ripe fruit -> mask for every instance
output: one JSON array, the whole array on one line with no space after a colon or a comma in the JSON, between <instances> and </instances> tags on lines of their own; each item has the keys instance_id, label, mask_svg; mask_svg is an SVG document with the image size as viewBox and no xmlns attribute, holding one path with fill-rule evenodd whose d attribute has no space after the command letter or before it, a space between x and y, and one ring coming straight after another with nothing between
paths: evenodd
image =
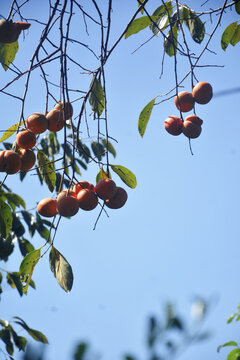
<instances>
[{"instance_id":1,"label":"ripe fruit","mask_svg":"<svg viewBox=\"0 0 240 360\"><path fill-rule=\"evenodd\" d=\"M26 121L27 128L36 134L38 134L42 133L47 130L48 126L48 121L44 114L38 113L34 113L30 115L29 115Z\"/></svg>"},{"instance_id":2,"label":"ripe fruit","mask_svg":"<svg viewBox=\"0 0 240 360\"><path fill-rule=\"evenodd\" d=\"M96 184L95 189L96 192L99 197L104 200L109 199L115 194L116 189L116 185L114 181L109 178L105 178L101 180Z\"/></svg>"},{"instance_id":3,"label":"ripe fruit","mask_svg":"<svg viewBox=\"0 0 240 360\"><path fill-rule=\"evenodd\" d=\"M182 127L183 123L181 119L179 117L175 116L169 116L164 122L164 126L167 132L171 134L172 135L176 136L181 134L182 132Z\"/></svg>"},{"instance_id":4,"label":"ripe fruit","mask_svg":"<svg viewBox=\"0 0 240 360\"><path fill-rule=\"evenodd\" d=\"M57 132L61 130L63 127L65 122L64 121L63 114L61 111L54 109L53 108L46 116L46 117L48 121L48 129L53 132Z\"/></svg>"},{"instance_id":5,"label":"ripe fruit","mask_svg":"<svg viewBox=\"0 0 240 360\"><path fill-rule=\"evenodd\" d=\"M117 209L123 207L126 202L128 197L127 193L123 188L119 187L117 187L114 195L111 199L107 199L105 202L106 206L112 209Z\"/></svg>"},{"instance_id":6,"label":"ripe fruit","mask_svg":"<svg viewBox=\"0 0 240 360\"><path fill-rule=\"evenodd\" d=\"M32 168L35 163L36 159L35 153L31 150L21 149L20 152L21 163L21 167L20 170L22 171L26 171Z\"/></svg>"},{"instance_id":7,"label":"ripe fruit","mask_svg":"<svg viewBox=\"0 0 240 360\"><path fill-rule=\"evenodd\" d=\"M183 123L183 134L189 138L196 138L200 135L202 130L201 126L203 122L202 119L201 119L195 115L190 115L186 117Z\"/></svg>"},{"instance_id":8,"label":"ripe fruit","mask_svg":"<svg viewBox=\"0 0 240 360\"><path fill-rule=\"evenodd\" d=\"M77 194L83 189L89 189L93 191L95 191L94 185L86 181L81 181L77 183L76 183L73 188L73 191Z\"/></svg>"},{"instance_id":9,"label":"ripe fruit","mask_svg":"<svg viewBox=\"0 0 240 360\"><path fill-rule=\"evenodd\" d=\"M195 101L191 93L190 93L186 91L181 91L183 92L178 93L178 98L176 95L174 100L175 106L176 106L179 111L181 106L181 112L187 112L193 109Z\"/></svg>"},{"instance_id":10,"label":"ripe fruit","mask_svg":"<svg viewBox=\"0 0 240 360\"><path fill-rule=\"evenodd\" d=\"M16 42L22 30L24 30L30 27L31 24L25 22L17 21L16 22L8 21L3 19L1 20L0 21L0 42L5 43L11 43Z\"/></svg>"},{"instance_id":11,"label":"ripe fruit","mask_svg":"<svg viewBox=\"0 0 240 360\"><path fill-rule=\"evenodd\" d=\"M58 201L64 197L68 196L72 196L76 198L76 193L73 191L71 190L67 191L69 190L64 190L60 192L57 197L57 201Z\"/></svg>"},{"instance_id":12,"label":"ripe fruit","mask_svg":"<svg viewBox=\"0 0 240 360\"><path fill-rule=\"evenodd\" d=\"M31 149L34 145L35 147L36 141L36 136L32 131L27 129L20 132L16 135L16 142L18 146L24 149Z\"/></svg>"},{"instance_id":13,"label":"ripe fruit","mask_svg":"<svg viewBox=\"0 0 240 360\"><path fill-rule=\"evenodd\" d=\"M192 94L196 102L200 104L206 104L211 100L213 93L211 84L203 81L204 82L201 82L197 83L193 89Z\"/></svg>"},{"instance_id":14,"label":"ripe fruit","mask_svg":"<svg viewBox=\"0 0 240 360\"><path fill-rule=\"evenodd\" d=\"M73 216L78 212L79 208L79 206L77 198L72 196L63 196L58 202L57 200L57 205L58 213L63 216L68 217Z\"/></svg>"},{"instance_id":15,"label":"ripe fruit","mask_svg":"<svg viewBox=\"0 0 240 360\"><path fill-rule=\"evenodd\" d=\"M6 152L6 150L4 150L0 152L0 172L5 172L5 160L4 155Z\"/></svg>"},{"instance_id":16,"label":"ripe fruit","mask_svg":"<svg viewBox=\"0 0 240 360\"><path fill-rule=\"evenodd\" d=\"M98 204L98 200L97 196L94 191L93 191L89 189L83 189L78 192L77 197L78 203L80 208L84 210L93 210Z\"/></svg>"},{"instance_id":17,"label":"ripe fruit","mask_svg":"<svg viewBox=\"0 0 240 360\"><path fill-rule=\"evenodd\" d=\"M189 121L195 124L196 125L201 126L203 124L203 120L198 117L199 116L193 115L188 115L185 119L185 121Z\"/></svg>"},{"instance_id":18,"label":"ripe fruit","mask_svg":"<svg viewBox=\"0 0 240 360\"><path fill-rule=\"evenodd\" d=\"M52 198L48 197L43 199L38 203L37 208L37 210L40 215L47 217L51 217L57 215L57 200L56 200Z\"/></svg>"},{"instance_id":19,"label":"ripe fruit","mask_svg":"<svg viewBox=\"0 0 240 360\"><path fill-rule=\"evenodd\" d=\"M63 102L57 102L59 103L55 104L54 109L59 110L64 114L64 110L65 112L65 120L69 120L72 117L73 113L73 108L71 104L72 103L70 103L66 101L63 106Z\"/></svg>"},{"instance_id":20,"label":"ripe fruit","mask_svg":"<svg viewBox=\"0 0 240 360\"><path fill-rule=\"evenodd\" d=\"M19 155L15 152L11 150L3 150L0 154L0 170L1 172L5 172L8 174L14 174L16 173L20 170L21 166L21 159Z\"/></svg>"}]
</instances>

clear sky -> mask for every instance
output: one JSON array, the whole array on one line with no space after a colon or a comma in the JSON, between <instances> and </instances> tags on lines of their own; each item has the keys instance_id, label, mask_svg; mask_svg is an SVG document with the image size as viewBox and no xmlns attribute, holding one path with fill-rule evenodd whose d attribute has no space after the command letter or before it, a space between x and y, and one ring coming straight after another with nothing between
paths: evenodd
<instances>
[{"instance_id":1,"label":"clear sky","mask_svg":"<svg viewBox=\"0 0 240 360\"><path fill-rule=\"evenodd\" d=\"M103 213L95 231L93 227L100 208L90 212L82 212L71 219L62 219L56 237L55 246L68 260L74 271L74 286L68 295L59 287L49 268L47 254L36 266L33 278L37 286L36 290L30 289L28 295L20 298L17 292L5 285L1 303L1 318L9 319L15 315L22 317L30 326L42 331L48 338L50 343L46 352L46 360L70 359L75 344L82 340L90 342L95 353L100 354L104 360L119 359L126 351L135 354L142 360L146 357L145 336L147 316L151 314L162 316L164 307L167 301L173 302L178 312L190 321L190 304L196 294L208 300L213 299L203 328L212 332L212 338L198 345L192 345L179 359L205 359L218 360L226 358L227 351L223 349L219 355L216 350L217 346L229 340L238 340L239 324L226 325L226 318L235 311L240 298L239 282L240 150L239 93L223 96L214 96L210 104L196 106L197 115L203 119L202 133L199 138L192 141L193 157L190 152L187 138L183 136L174 137L165 132L163 124L168 115L179 115L172 99L154 107L144 138L140 137L137 130L138 116L143 107L157 95L165 93L175 85L173 59L165 56L164 75L160 78L163 49L161 37L153 39L133 54L136 49L152 35L147 28L140 33L120 42L106 66L109 126L110 135L119 140L116 145L117 157L110 162L126 166L134 172L138 181L137 189L127 188L115 174L112 178L129 193L128 201L122 209L109 211L109 219ZM195 71L199 81L210 81L215 93L239 87L239 43L234 49L231 45L224 53L220 45L220 36L227 25L238 19L234 11L228 11L208 48L216 53L206 52L199 64L225 65L222 67L200 67ZM34 207L40 199L51 195L46 185L40 186L37 178L29 174L21 184L18 175L7 178L7 185L26 200L28 210ZM114 44L137 7L137 1L118 1L113 1L112 30L109 43ZM41 34L41 26L34 21L25 39L19 38L19 50L14 64L21 69L25 69ZM26 103L25 115L35 112L44 112L45 91L39 71L35 71L31 79L31 91ZM19 120L20 103L0 93L0 107L1 131L7 128ZM95 26L88 21L89 37L85 32L81 19L74 19L73 35L78 32L78 40L87 43L99 54L99 44ZM38 17L44 21L47 17L48 1L31 0L22 10L26 18ZM81 75L77 69L74 74L69 68L69 84L72 89L87 90L91 81L91 75ZM99 64L89 51L73 47L71 55L83 65L93 69ZM222 2L210 1L203 6L196 0L185 2L194 9L202 11L221 6ZM81 179L94 183L99 168L91 163ZM0 265L10 271L17 271L21 258L17 250L12 260ZM178 56L179 78L186 73L188 66L186 59ZM47 67L52 80L58 81L59 63ZM0 14L7 16L11 1L5 0L0 3ZM1 69L0 87L11 78L12 74ZM150 14L160 4L157 0L150 0L148 6ZM32 241L36 249L43 244L43 240L37 234ZM89 1L82 1L83 8L95 15ZM23 94L23 80L13 88L18 94ZM184 90L190 91L191 83L188 77L184 84ZM199 53L201 47L190 42L192 51ZM94 125L90 117L89 123L93 138L96 134ZM80 103L76 102L74 106L75 115L79 111ZM85 128L82 136L90 146ZM213 28L208 17L206 27ZM100 4L102 11L106 11L105 5Z\"/></svg>"}]
</instances>

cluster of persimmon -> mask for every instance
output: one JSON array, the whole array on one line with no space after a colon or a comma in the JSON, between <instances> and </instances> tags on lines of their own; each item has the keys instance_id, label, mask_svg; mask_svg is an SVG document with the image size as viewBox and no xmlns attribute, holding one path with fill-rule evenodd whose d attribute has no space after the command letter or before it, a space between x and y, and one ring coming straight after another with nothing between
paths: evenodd
<instances>
[{"instance_id":1,"label":"cluster of persimmon","mask_svg":"<svg viewBox=\"0 0 240 360\"><path fill-rule=\"evenodd\" d=\"M35 163L36 159L35 153L32 149L36 143L36 135L41 134L47 130L54 132L58 132L64 127L65 121L71 118L73 114L73 110L72 105L68 102L62 103L64 102L58 102L54 107L54 109L49 112L45 115L40 113L34 113L28 116L26 120L25 119L26 128L18 133L16 136L17 151L9 150L4 150L0 152L0 172L5 172L8 174L14 174L20 171L27 171L31 169Z\"/></svg>"},{"instance_id":2,"label":"cluster of persimmon","mask_svg":"<svg viewBox=\"0 0 240 360\"><path fill-rule=\"evenodd\" d=\"M126 191L121 187L116 186L116 184L111 178L103 178L95 186L87 181L81 181L75 184L72 189L64 190L59 193L56 199L48 197L41 200L37 206L37 210L40 215L47 217L52 217L58 214L65 217L70 217L76 215L80 208L81 209L87 211L93 210L98 204L98 199L102 199L107 207L114 209L119 209L126 203L128 195Z\"/></svg>"},{"instance_id":3,"label":"cluster of persimmon","mask_svg":"<svg viewBox=\"0 0 240 360\"><path fill-rule=\"evenodd\" d=\"M175 95L174 103L178 110L181 110L181 112L188 112L194 108L195 103L202 104L207 104L211 100L213 93L211 84L207 82L198 82L194 87L192 93L185 91L180 92L176 97ZM200 135L202 130L201 126L204 121L195 115L189 115L182 121L180 117L174 116L169 116L164 122L164 126L167 132L174 136L179 135L182 133L186 136L191 139L196 138Z\"/></svg>"}]
</instances>

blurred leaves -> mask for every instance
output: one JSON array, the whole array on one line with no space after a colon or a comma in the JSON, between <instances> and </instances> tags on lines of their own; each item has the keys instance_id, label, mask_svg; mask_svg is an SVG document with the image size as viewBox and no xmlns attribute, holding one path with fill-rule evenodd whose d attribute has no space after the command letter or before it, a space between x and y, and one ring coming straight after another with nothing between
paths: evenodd
<instances>
[{"instance_id":1,"label":"blurred leaves","mask_svg":"<svg viewBox=\"0 0 240 360\"><path fill-rule=\"evenodd\" d=\"M83 360L86 353L88 349L89 345L86 343L84 342L80 342L82 343L79 343L76 347L73 358L75 359L73 360Z\"/></svg>"}]
</instances>

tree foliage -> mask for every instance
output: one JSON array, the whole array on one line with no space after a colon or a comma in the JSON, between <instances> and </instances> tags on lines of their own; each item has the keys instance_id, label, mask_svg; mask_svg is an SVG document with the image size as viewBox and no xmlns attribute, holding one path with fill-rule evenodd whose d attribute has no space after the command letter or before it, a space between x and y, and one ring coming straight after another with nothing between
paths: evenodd
<instances>
[{"instance_id":1,"label":"tree foliage","mask_svg":"<svg viewBox=\"0 0 240 360\"><path fill-rule=\"evenodd\" d=\"M56 214L51 220L43 218L35 209L28 210L23 194L16 194L7 186L8 176L17 176L22 183L31 172L39 183L52 193L54 197L64 189L71 190L81 179L83 171L87 173L89 166L96 166L96 182L114 175L114 179L131 191L137 186L136 175L125 165L115 164L117 140L109 132L107 84L108 61L122 39L137 35L141 31L148 31L151 39L159 37L163 51L162 72L164 71L164 56L167 55L174 64L175 85L166 93L157 95L145 105L140 113L138 121L138 132L143 138L154 108L178 95L180 88L186 79L190 80L192 89L198 80L195 71L204 53L209 50L209 45L217 30L225 13L230 10L240 15L240 1L226 1L218 8L198 12L176 1L162 1L160 6L150 12L151 0L137 0L135 13L129 15L129 21L115 40L110 43L112 0L108 1L105 9L99 1L91 0L94 15L85 10L79 0L50 1L48 17L41 21L32 15L29 20L25 15L26 0L20 4L13 0L10 6L8 14L1 14L2 18L11 24L17 20L31 27L24 34L31 37L33 26L37 24L40 29L34 52L24 69L19 69L14 63L19 47L24 49L24 43L21 39L11 42L0 42L0 60L3 72L8 72L9 76L0 89L0 95L11 97L16 103L19 118L9 128L5 129L0 139L2 150L12 150L19 154L20 150L16 140L16 135L27 126L28 106L34 81L33 76L36 72L40 75L45 91L45 102L44 109L35 109L48 117L53 107L60 102L64 104L62 109L58 110L63 115L64 125L62 131L49 131L38 133L34 150L37 160L35 166L27 171L19 171L17 175L6 175L3 160L0 156L0 170L3 176L0 186L0 259L6 263L18 246L23 259L17 268L10 272L1 268L0 277L0 293L4 292L1 286L3 279L22 296L27 294L29 286L36 288L33 279L38 263L45 254L49 252L49 263L51 271L62 289L67 292L71 291L74 278L71 265L56 247L57 232L61 216ZM5 346L9 359L13 359L14 347L24 351L28 339L18 335L11 324L18 325L28 333L34 340L47 343L47 338L40 331L30 328L23 319L15 316L11 322L0 320L0 337ZM71 32L74 17L80 17L87 34L88 32L87 22L93 23L99 36L98 55L91 46L80 41L79 34ZM229 45L236 46L240 41L240 22L236 20L228 25L222 32L220 43L223 50L227 51ZM156 318L152 317L149 322L148 346L153 350L155 342L162 330ZM94 60L92 67L82 63L78 58L72 58L70 50L74 47L86 50ZM180 80L178 73L177 56L184 57L190 68ZM80 78L87 79L87 85L79 89L72 89L71 78L80 71ZM166 328L176 328L180 331L184 331L184 326L177 316L168 317ZM105 201L99 200L99 212L94 227L106 210ZM42 239L42 246L36 250L31 240L38 233ZM211 33L207 28L207 19L214 14L215 23ZM21 97L15 90L14 85L24 80ZM81 344L74 357L79 360L86 348ZM74 116L67 116L69 102L73 106ZM235 359L240 354L237 347L228 359ZM197 55L191 52L192 43L200 47ZM231 346L239 346L234 342L230 342L218 347ZM174 344L168 343L167 347L174 349ZM183 115L181 109L179 115L183 122ZM128 354L126 360L135 359ZM56 69L52 76L47 73ZM239 318L239 314L234 314L233 318Z\"/></svg>"}]
</instances>

